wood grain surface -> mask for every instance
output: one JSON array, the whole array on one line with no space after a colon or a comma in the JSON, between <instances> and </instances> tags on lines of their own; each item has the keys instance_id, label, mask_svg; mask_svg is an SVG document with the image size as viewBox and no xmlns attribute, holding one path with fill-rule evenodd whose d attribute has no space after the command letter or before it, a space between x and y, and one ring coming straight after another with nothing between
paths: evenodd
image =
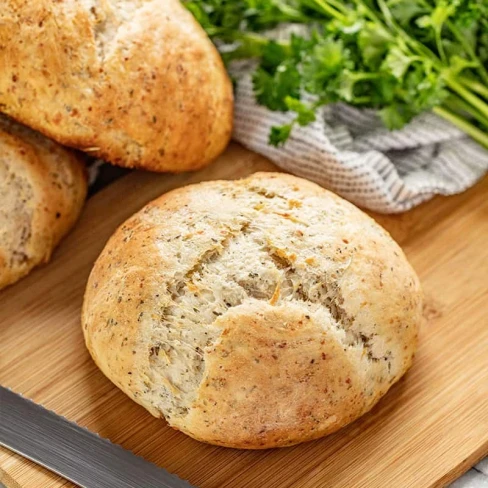
<instances>
[{"instance_id":1,"label":"wood grain surface","mask_svg":"<svg viewBox=\"0 0 488 488\"><path fill-rule=\"evenodd\" d=\"M366 487L415 488L443 486L460 475L488 452L488 178L460 196L435 199L407 213L396 216L375 216L402 246L421 279L426 294L425 309L426 322L421 331L419 350L413 368L370 413L331 437L289 448L264 451L241 451L206 445L173 430L130 400L106 379L96 367L84 347L79 316L85 284L92 265L114 229L142 205L169 189L202 180L238 178L258 170L275 170L274 166L259 156L233 145L216 163L199 173L172 176L135 172L123 178L90 199L76 229L60 246L50 263L0 294L0 383L166 468L202 488ZM5 449L0 449L0 479L7 487L50 488L73 485Z\"/></svg>"}]
</instances>

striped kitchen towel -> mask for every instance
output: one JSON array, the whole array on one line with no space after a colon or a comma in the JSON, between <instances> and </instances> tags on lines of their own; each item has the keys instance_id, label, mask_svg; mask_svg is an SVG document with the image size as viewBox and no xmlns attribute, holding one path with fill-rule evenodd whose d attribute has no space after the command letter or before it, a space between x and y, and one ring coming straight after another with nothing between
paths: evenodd
<instances>
[{"instance_id":1,"label":"striped kitchen towel","mask_svg":"<svg viewBox=\"0 0 488 488\"><path fill-rule=\"evenodd\" d=\"M256 103L252 88L251 76L252 66L239 65L233 74L237 81L233 138L250 149L266 156L283 169L316 182L332 190L360 206L383 213L395 213L405 211L438 194L449 195L464 191L481 178L488 170L488 152L448 122L431 113L425 113L417 117L401 130L390 131L385 128L373 110L360 110L344 104L334 104L322 108L316 121L305 127L295 127L289 139L283 147L276 148L268 144L268 135L272 126L286 124L293 118L293 114L270 111Z\"/></svg>"}]
</instances>

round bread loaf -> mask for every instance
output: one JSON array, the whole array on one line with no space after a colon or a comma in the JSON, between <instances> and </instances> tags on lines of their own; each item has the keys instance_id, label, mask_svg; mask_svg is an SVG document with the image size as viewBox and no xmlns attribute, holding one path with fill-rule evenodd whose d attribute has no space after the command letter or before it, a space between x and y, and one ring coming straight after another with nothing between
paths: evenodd
<instances>
[{"instance_id":1,"label":"round bread loaf","mask_svg":"<svg viewBox=\"0 0 488 488\"><path fill-rule=\"evenodd\" d=\"M421 293L418 279L399 247L381 227L354 206L314 184L286 174L259 173L242 181L210 181L169 192L145 207L117 229L94 266L86 289L82 321L87 346L99 368L122 390L156 416L164 417L170 425L201 441L237 448L266 448L290 445L332 433L369 410L408 369L414 356L421 313Z\"/></svg>"},{"instance_id":2,"label":"round bread loaf","mask_svg":"<svg viewBox=\"0 0 488 488\"><path fill-rule=\"evenodd\" d=\"M3 113L65 145L77 148L121 166L142 168L147 170L179 172L196 169L210 162L223 151L231 136L233 104L232 85L217 51L202 28L179 0L34 0L2 0L0 10L0 107Z\"/></svg>"},{"instance_id":3,"label":"round bread loaf","mask_svg":"<svg viewBox=\"0 0 488 488\"><path fill-rule=\"evenodd\" d=\"M80 157L40 135L0 115L0 289L16 281L28 273L34 267L49 260L52 252L62 238L70 229L80 214L87 191L87 183L85 167Z\"/></svg>"}]
</instances>

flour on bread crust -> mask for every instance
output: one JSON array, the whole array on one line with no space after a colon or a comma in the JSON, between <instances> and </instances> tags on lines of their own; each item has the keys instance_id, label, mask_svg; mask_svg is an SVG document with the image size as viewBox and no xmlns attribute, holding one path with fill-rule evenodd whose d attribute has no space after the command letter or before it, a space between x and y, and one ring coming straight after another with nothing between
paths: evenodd
<instances>
[{"instance_id":1,"label":"flour on bread crust","mask_svg":"<svg viewBox=\"0 0 488 488\"><path fill-rule=\"evenodd\" d=\"M49 260L52 252L64 235L71 229L81 212L87 191L86 169L80 155L60 146L37 133L0 115L0 289L16 281L28 273L34 267Z\"/></svg>"}]
</instances>

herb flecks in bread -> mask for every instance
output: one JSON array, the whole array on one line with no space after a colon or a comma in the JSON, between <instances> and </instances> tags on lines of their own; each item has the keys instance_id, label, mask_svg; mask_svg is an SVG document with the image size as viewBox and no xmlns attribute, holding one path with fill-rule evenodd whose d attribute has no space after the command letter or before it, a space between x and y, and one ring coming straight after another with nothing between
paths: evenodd
<instances>
[{"instance_id":1,"label":"herb flecks in bread","mask_svg":"<svg viewBox=\"0 0 488 488\"><path fill-rule=\"evenodd\" d=\"M171 425L200 440L231 447L260 448L289 445L331 433L369 410L411 364L421 315L421 298L418 280L399 247L378 224L349 203L311 183L288 175L262 173L237 182L211 182L179 189L158 198L132 217L114 234L93 269L87 287L83 311L83 327L88 348L101 370L119 387L154 415L165 417Z\"/></svg>"},{"instance_id":2,"label":"herb flecks in bread","mask_svg":"<svg viewBox=\"0 0 488 488\"><path fill-rule=\"evenodd\" d=\"M0 116L0 289L16 281L31 271L35 266L49 261L52 252L59 242L74 224L82 209L87 190L87 182L84 164L79 155L60 146L37 133L12 121L4 116Z\"/></svg>"},{"instance_id":3,"label":"herb flecks in bread","mask_svg":"<svg viewBox=\"0 0 488 488\"><path fill-rule=\"evenodd\" d=\"M208 164L224 150L231 135L233 102L232 87L219 55L203 30L178 0L111 0L101 1L3 0L0 10L0 107L5 113L62 144L77 148L121 166L173 172L193 170Z\"/></svg>"}]
</instances>

